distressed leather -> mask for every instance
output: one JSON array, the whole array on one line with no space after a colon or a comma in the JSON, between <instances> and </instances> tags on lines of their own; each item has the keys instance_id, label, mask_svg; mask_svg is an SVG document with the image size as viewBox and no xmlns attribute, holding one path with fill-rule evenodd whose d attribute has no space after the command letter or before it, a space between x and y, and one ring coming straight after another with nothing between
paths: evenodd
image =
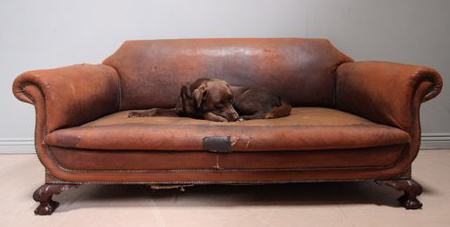
<instances>
[{"instance_id":1,"label":"distressed leather","mask_svg":"<svg viewBox=\"0 0 450 227\"><path fill-rule=\"evenodd\" d=\"M66 127L76 126L96 119L107 114L113 113L118 110L120 93L119 81L119 77L116 71L111 67L104 65L98 65L82 64L57 69L29 71L20 75L14 82L14 94L20 99L30 103L34 103L33 97L28 96L24 89L28 86L37 86L43 94L45 105L45 127L47 132Z\"/></svg>"},{"instance_id":2,"label":"distressed leather","mask_svg":"<svg viewBox=\"0 0 450 227\"><path fill-rule=\"evenodd\" d=\"M127 41L117 51L102 63L114 67L122 77L122 93L121 106L122 110L158 107L174 107L181 86L187 83L203 77L222 79L233 85L246 86L259 86L264 87L283 97L294 106L333 106L335 83L335 70L341 63L353 60L337 50L328 40L322 39L186 39L188 40Z\"/></svg>"},{"instance_id":3,"label":"distressed leather","mask_svg":"<svg viewBox=\"0 0 450 227\"><path fill-rule=\"evenodd\" d=\"M346 111L357 114L378 123L394 126L403 129L407 131L411 129L414 111L412 110L414 103L415 92L420 84L428 83L429 89L423 99L424 102L437 96L442 88L442 80L438 73L433 69L426 67L376 61L365 61L363 62L355 62L342 64L337 70L336 101L337 108Z\"/></svg>"},{"instance_id":4,"label":"distressed leather","mask_svg":"<svg viewBox=\"0 0 450 227\"><path fill-rule=\"evenodd\" d=\"M410 177L412 163L418 154L421 134L419 112L422 102L433 98L442 90L442 79L435 70L425 67L383 62L355 62L323 39L193 39L179 40L128 41L101 65L77 65L55 69L30 71L18 76L13 85L13 92L18 99L33 104L36 110L36 152L46 170L46 183L264 183L335 180L390 179ZM294 107L292 116L286 118L228 123L218 123L192 119L154 118L126 119L127 110L157 107L174 107L180 85L200 77L211 77L224 79L235 85L248 85L263 86L274 91L292 103ZM230 136L232 153L216 153L203 149L203 137Z\"/></svg>"},{"instance_id":5,"label":"distressed leather","mask_svg":"<svg viewBox=\"0 0 450 227\"><path fill-rule=\"evenodd\" d=\"M178 151L150 150L119 150L79 149L56 147L49 147L59 164L66 169L74 171L90 170L105 171L176 171L180 172L211 171L223 171L227 172L231 171L268 170L297 170L328 169L332 168L337 169L360 168L385 168L393 166L400 158L405 149L404 145L394 145L370 148L340 149L321 150L281 151L247 152L234 151L230 153L220 153L200 151Z\"/></svg>"},{"instance_id":6,"label":"distressed leather","mask_svg":"<svg viewBox=\"0 0 450 227\"><path fill-rule=\"evenodd\" d=\"M118 113L79 127L57 130L47 135L44 142L49 145L68 148L87 149L126 150L203 150L203 138L231 136L231 151L250 151L254 152L265 151L310 150L341 149L375 147L395 145L408 143L410 139L409 134L402 130L384 125L376 124L356 116L335 110L322 108L294 108L290 116L276 119L252 120L241 122L222 123L188 118L169 117L127 118L128 111Z\"/></svg>"}]
</instances>

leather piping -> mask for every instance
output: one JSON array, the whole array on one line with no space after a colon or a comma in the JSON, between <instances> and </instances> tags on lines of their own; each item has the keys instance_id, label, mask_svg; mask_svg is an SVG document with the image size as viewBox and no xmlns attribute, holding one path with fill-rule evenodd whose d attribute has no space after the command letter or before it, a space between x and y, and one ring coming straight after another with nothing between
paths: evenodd
<instances>
[{"instance_id":1,"label":"leather piping","mask_svg":"<svg viewBox=\"0 0 450 227\"><path fill-rule=\"evenodd\" d=\"M35 122L35 131L34 142L36 154L38 150L37 135L36 137L37 132L39 116L38 113L38 108L35 104L36 100L27 92L25 91L25 87L31 85L37 88L42 96L43 98L43 109L45 110L46 108L45 95L40 88L39 85L34 82L27 82L20 84L20 92L32 101L33 106L34 104L35 110L36 119ZM47 133L47 129L46 131L47 123L47 116L45 111L44 110L43 117L43 129L44 137ZM39 160L44 167L46 168L45 164L40 155L37 155ZM51 157L53 156L49 151L48 155Z\"/></svg>"},{"instance_id":2,"label":"leather piping","mask_svg":"<svg viewBox=\"0 0 450 227\"><path fill-rule=\"evenodd\" d=\"M238 184L236 185L243 184L273 184L296 183L321 182L353 182L369 180L386 180L386 178L359 178L357 179L353 179L347 180L349 179L327 180L283 180L267 181L263 180L259 181L151 181L129 182L110 182L96 181L88 182L90 181L82 182L62 181L58 180L50 183L55 184L112 184L119 184L123 185L132 184L203 184L201 185L214 184L218 185L220 184L224 185L229 184ZM397 177L391 179L411 179L406 177Z\"/></svg>"}]
</instances>

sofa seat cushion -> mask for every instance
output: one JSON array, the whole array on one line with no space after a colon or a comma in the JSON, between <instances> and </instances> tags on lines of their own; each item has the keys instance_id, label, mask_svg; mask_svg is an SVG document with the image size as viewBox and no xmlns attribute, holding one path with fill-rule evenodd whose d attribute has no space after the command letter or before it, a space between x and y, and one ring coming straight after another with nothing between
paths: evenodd
<instances>
[{"instance_id":1,"label":"sofa seat cushion","mask_svg":"<svg viewBox=\"0 0 450 227\"><path fill-rule=\"evenodd\" d=\"M203 150L203 140L207 137L229 137L232 151L268 151L313 150L359 148L375 147L396 145L409 143L410 137L408 133L397 128L374 123L366 119L338 110L326 108L293 108L291 116L275 119L266 119L224 123L180 117L163 117L127 118L129 111L124 111L109 115L89 123L76 127L57 130L50 133L45 137L45 143L52 146L68 148L112 150L175 150L196 151Z\"/></svg>"}]
</instances>

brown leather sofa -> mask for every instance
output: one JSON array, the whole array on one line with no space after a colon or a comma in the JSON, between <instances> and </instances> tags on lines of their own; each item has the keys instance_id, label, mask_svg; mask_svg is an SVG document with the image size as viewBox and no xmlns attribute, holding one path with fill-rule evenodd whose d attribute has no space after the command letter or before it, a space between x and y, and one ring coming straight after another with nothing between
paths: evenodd
<instances>
[{"instance_id":1,"label":"brown leather sofa","mask_svg":"<svg viewBox=\"0 0 450 227\"><path fill-rule=\"evenodd\" d=\"M330 181L374 180L406 192L399 200L407 209L417 209L422 205L416 198L422 191L421 185L411 179L411 165L419 150L421 133L419 117L420 104L435 97L441 90L443 80L435 70L425 67L373 61L357 62L340 52L326 39L202 39L127 41L111 56L99 65L82 64L62 68L27 72L16 78L13 87L16 98L35 105L36 113L35 143L37 155L46 169L45 184L36 190L33 198L40 203L35 214L52 214L58 203L52 200L52 196L79 184L138 184L161 185L209 184L246 184ZM223 79L234 85L252 85L265 87L282 96L293 105L292 115L284 118L223 123L185 118L164 117L126 118L130 110L158 107L169 108L174 107L181 85L202 77Z\"/></svg>"}]
</instances>

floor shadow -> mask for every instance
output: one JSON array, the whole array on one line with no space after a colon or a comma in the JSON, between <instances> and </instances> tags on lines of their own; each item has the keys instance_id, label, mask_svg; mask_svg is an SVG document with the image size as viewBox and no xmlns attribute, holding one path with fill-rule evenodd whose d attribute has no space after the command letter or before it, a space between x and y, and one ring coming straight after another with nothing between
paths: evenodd
<instances>
[{"instance_id":1,"label":"floor shadow","mask_svg":"<svg viewBox=\"0 0 450 227\"><path fill-rule=\"evenodd\" d=\"M277 184L263 185L199 185L188 187L183 192L179 189L163 189L155 190L145 185L84 185L53 197L62 204L56 212L63 212L75 209L89 207L144 207L149 205L149 199L152 205L161 207L180 206L192 207L203 206L273 206L277 205L291 206L314 205L342 205L371 204L383 206L400 207L396 199L403 193L387 186L380 186L371 181L360 181L356 182L334 182ZM433 191L425 188L424 194L433 193Z\"/></svg>"}]
</instances>

